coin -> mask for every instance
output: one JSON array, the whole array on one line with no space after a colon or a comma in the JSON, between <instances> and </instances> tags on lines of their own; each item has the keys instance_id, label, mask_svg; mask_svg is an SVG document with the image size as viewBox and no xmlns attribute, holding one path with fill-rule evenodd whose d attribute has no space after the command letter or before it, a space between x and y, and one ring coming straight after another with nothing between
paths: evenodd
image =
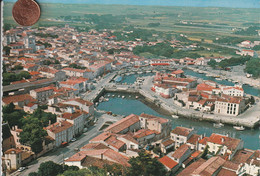
<instances>
[{"instance_id":1,"label":"coin","mask_svg":"<svg viewBox=\"0 0 260 176\"><path fill-rule=\"evenodd\" d=\"M19 24L23 26L30 26L36 23L38 20L40 16L40 8L38 4L33 0L18 0L13 6L12 12L14 20Z\"/></svg>"}]
</instances>

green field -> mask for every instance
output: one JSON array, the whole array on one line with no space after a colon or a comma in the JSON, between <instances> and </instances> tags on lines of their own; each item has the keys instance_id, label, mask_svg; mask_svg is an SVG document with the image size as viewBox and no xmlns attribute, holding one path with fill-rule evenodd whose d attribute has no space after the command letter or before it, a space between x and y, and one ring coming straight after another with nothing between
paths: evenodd
<instances>
[{"instance_id":1,"label":"green field","mask_svg":"<svg viewBox=\"0 0 260 176\"><path fill-rule=\"evenodd\" d=\"M216 38L231 37L237 37L242 39L240 40L259 40L259 36L234 35L232 29L243 28L253 25L260 25L260 13L259 9L220 8L221 7L183 7L161 6L144 6L122 5L103 5L81 4L44 4L40 4L42 12L40 20L33 27L52 25L63 25L68 23L72 26L85 27L89 29L94 28L95 24L84 24L89 20L84 19L84 15L89 14L105 15L109 14L114 15L110 18L116 17L125 20L111 23L105 21L99 26L105 26L104 28L111 25L117 30L124 29L122 28L130 25L138 28L158 31L165 34L174 35L185 34L190 40L195 42L204 39L205 42L210 43ZM9 24L16 25L11 15L11 11L13 3L5 3L4 10L4 24ZM61 17L64 16L69 16L80 19L79 21L74 21L66 22ZM160 23L160 25L156 27L152 27L148 25L150 23ZM52 19L62 19L59 21L55 21ZM215 53L214 55L219 55L219 53ZM205 55L211 54L206 52Z\"/></svg>"}]
</instances>

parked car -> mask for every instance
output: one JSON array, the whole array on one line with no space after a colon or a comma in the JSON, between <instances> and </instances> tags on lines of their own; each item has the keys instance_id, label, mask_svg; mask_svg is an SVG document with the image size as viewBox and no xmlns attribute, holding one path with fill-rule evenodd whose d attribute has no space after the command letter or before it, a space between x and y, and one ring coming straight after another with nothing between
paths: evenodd
<instances>
[{"instance_id":1,"label":"parked car","mask_svg":"<svg viewBox=\"0 0 260 176\"><path fill-rule=\"evenodd\" d=\"M76 138L72 138L71 141L71 142L75 142L76 140Z\"/></svg>"},{"instance_id":2,"label":"parked car","mask_svg":"<svg viewBox=\"0 0 260 176\"><path fill-rule=\"evenodd\" d=\"M21 167L16 171L21 172L23 171L28 168L26 167Z\"/></svg>"}]
</instances>

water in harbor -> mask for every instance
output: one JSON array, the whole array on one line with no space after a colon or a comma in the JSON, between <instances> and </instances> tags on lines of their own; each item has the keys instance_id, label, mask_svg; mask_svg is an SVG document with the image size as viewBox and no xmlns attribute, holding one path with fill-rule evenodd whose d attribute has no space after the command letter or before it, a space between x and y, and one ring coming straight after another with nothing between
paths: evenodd
<instances>
[{"instance_id":1,"label":"water in harbor","mask_svg":"<svg viewBox=\"0 0 260 176\"><path fill-rule=\"evenodd\" d=\"M260 139L259 141L260 133L259 129L252 130L238 131L234 130L232 126L224 125L226 126L219 129L214 128L212 123L206 122L201 122L183 118L178 119L174 119L170 116L162 112L159 112L157 107L148 106L141 101L137 99L135 95L124 94L114 93L109 93L109 101L102 102L98 105L97 109L108 111L111 111L116 114L125 115L135 114L139 115L144 112L145 113L169 119L173 121L172 127L181 126L192 128L192 127L196 130L198 134L205 134L209 137L211 133L227 134L231 137L237 138L241 138L245 142L244 147L248 148L256 150L256 149L260 149ZM106 93L106 98L108 95ZM124 98L120 97L124 96Z\"/></svg>"},{"instance_id":2,"label":"water in harbor","mask_svg":"<svg viewBox=\"0 0 260 176\"><path fill-rule=\"evenodd\" d=\"M195 77L200 78L204 80L209 80L214 81L220 84L231 86L234 86L235 84L233 82L225 80L218 80L213 77L209 77L204 74L202 74L192 71L194 70L185 69L184 72L187 76L188 75ZM256 96L260 96L260 89L258 89L254 87L247 85L243 84L245 85L242 86L246 94L248 94Z\"/></svg>"},{"instance_id":3,"label":"water in harbor","mask_svg":"<svg viewBox=\"0 0 260 176\"><path fill-rule=\"evenodd\" d=\"M153 73L149 72L149 73L136 74L132 74L123 76L122 84L123 82L123 84L126 83L127 84L131 84L135 83L135 82L137 78L137 77L141 77L155 75L155 73Z\"/></svg>"}]
</instances>

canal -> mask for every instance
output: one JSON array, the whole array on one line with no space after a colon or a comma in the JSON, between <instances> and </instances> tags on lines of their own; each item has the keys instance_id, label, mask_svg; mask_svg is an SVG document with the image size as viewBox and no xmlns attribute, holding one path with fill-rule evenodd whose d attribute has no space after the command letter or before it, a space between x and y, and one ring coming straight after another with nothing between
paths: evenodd
<instances>
[{"instance_id":1,"label":"canal","mask_svg":"<svg viewBox=\"0 0 260 176\"><path fill-rule=\"evenodd\" d=\"M107 93L105 96L109 98L109 101L103 102L100 103L97 108L98 109L106 111L111 111L116 114L125 115L135 114L140 115L141 113L145 113L165 118L172 120L172 128L175 128L177 126L182 126L190 128L194 128L198 134L204 134L209 137L211 133L217 133L226 135L227 133L230 137L239 138L245 142L244 147L256 150L256 149L260 149L260 139L259 141L260 133L259 129L252 130L248 129L244 131L238 131L234 130L232 126L225 125L224 127L218 129L213 127L213 124L208 122L201 122L183 118L177 119L173 119L172 117L161 111L156 107L150 104L147 104L140 99L136 99L136 95L127 94L111 93ZM121 97L124 96L124 98Z\"/></svg>"}]
</instances>

